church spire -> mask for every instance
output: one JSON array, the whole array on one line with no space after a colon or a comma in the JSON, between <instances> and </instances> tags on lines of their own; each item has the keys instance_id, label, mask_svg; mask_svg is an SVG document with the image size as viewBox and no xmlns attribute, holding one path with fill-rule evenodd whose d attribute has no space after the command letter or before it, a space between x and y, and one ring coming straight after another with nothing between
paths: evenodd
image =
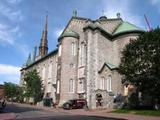
<instances>
[{"instance_id":1,"label":"church spire","mask_svg":"<svg viewBox=\"0 0 160 120\"><path fill-rule=\"evenodd\" d=\"M45 31L48 31L48 15L46 15L46 19L45 26Z\"/></svg>"},{"instance_id":2,"label":"church spire","mask_svg":"<svg viewBox=\"0 0 160 120\"><path fill-rule=\"evenodd\" d=\"M31 64L32 62L31 58L31 54L29 54L26 64L27 66Z\"/></svg>"},{"instance_id":3,"label":"church spire","mask_svg":"<svg viewBox=\"0 0 160 120\"><path fill-rule=\"evenodd\" d=\"M43 31L41 40L39 48L39 56L42 57L46 55L47 55L48 51L48 42L47 38L48 30L48 15L46 15L46 19L44 29Z\"/></svg>"},{"instance_id":4,"label":"church spire","mask_svg":"<svg viewBox=\"0 0 160 120\"><path fill-rule=\"evenodd\" d=\"M33 62L37 61L36 60L37 48L37 46L34 47L33 56Z\"/></svg>"}]
</instances>

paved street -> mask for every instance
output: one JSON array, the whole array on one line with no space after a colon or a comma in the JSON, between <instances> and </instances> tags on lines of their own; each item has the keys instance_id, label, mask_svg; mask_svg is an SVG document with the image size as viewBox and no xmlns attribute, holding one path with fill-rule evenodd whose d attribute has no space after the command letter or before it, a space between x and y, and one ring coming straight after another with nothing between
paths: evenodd
<instances>
[{"instance_id":1,"label":"paved street","mask_svg":"<svg viewBox=\"0 0 160 120\"><path fill-rule=\"evenodd\" d=\"M65 110L58 108L40 107L23 104L12 103L8 103L6 109L0 113L0 120L160 120L160 117L152 116L146 116L130 114L119 114L110 112L110 110L94 110L88 111L81 109L69 110Z\"/></svg>"},{"instance_id":2,"label":"paved street","mask_svg":"<svg viewBox=\"0 0 160 120\"><path fill-rule=\"evenodd\" d=\"M13 103L14 104L8 103L6 109L2 112L1 112L0 116L0 120L7 119L25 120L65 120L63 119L68 120L123 120L121 119L106 117L87 115L79 115L75 113L73 113L73 114L66 110L57 109L53 108L45 108L33 106L23 104L19 104Z\"/></svg>"}]
</instances>

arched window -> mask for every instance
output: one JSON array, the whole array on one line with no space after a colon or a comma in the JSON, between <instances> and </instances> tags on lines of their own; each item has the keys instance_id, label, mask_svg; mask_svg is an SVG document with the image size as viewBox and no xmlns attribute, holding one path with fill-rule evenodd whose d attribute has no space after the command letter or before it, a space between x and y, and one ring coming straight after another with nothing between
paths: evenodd
<instances>
[{"instance_id":1,"label":"arched window","mask_svg":"<svg viewBox=\"0 0 160 120\"><path fill-rule=\"evenodd\" d=\"M45 80L45 76L46 72L45 65L42 69L42 80Z\"/></svg>"},{"instance_id":2,"label":"arched window","mask_svg":"<svg viewBox=\"0 0 160 120\"><path fill-rule=\"evenodd\" d=\"M79 62L80 66L83 66L85 61L84 62L85 58L85 48L84 43L81 43L80 48L80 64Z\"/></svg>"},{"instance_id":3,"label":"arched window","mask_svg":"<svg viewBox=\"0 0 160 120\"><path fill-rule=\"evenodd\" d=\"M84 92L85 91L84 86L84 78L80 78L79 81L79 89L78 89L80 93Z\"/></svg>"},{"instance_id":4,"label":"arched window","mask_svg":"<svg viewBox=\"0 0 160 120\"><path fill-rule=\"evenodd\" d=\"M111 75L109 75L107 81L107 91L112 91L112 79Z\"/></svg>"},{"instance_id":5,"label":"arched window","mask_svg":"<svg viewBox=\"0 0 160 120\"><path fill-rule=\"evenodd\" d=\"M61 56L61 50L62 52L61 46L60 44L59 46L58 55Z\"/></svg>"},{"instance_id":6,"label":"arched window","mask_svg":"<svg viewBox=\"0 0 160 120\"><path fill-rule=\"evenodd\" d=\"M69 91L70 93L74 93L74 81L75 80L71 79L69 81Z\"/></svg>"},{"instance_id":7,"label":"arched window","mask_svg":"<svg viewBox=\"0 0 160 120\"><path fill-rule=\"evenodd\" d=\"M102 76L99 82L99 89L104 90L105 88L105 78L103 77Z\"/></svg>"},{"instance_id":8,"label":"arched window","mask_svg":"<svg viewBox=\"0 0 160 120\"><path fill-rule=\"evenodd\" d=\"M76 46L75 42L72 42L71 45L71 53L74 57L76 54Z\"/></svg>"},{"instance_id":9,"label":"arched window","mask_svg":"<svg viewBox=\"0 0 160 120\"><path fill-rule=\"evenodd\" d=\"M60 92L60 82L61 81L57 80L57 94L61 93Z\"/></svg>"},{"instance_id":10,"label":"arched window","mask_svg":"<svg viewBox=\"0 0 160 120\"><path fill-rule=\"evenodd\" d=\"M48 67L48 78L51 79L52 79L52 66L53 68L52 63L51 61Z\"/></svg>"}]
</instances>

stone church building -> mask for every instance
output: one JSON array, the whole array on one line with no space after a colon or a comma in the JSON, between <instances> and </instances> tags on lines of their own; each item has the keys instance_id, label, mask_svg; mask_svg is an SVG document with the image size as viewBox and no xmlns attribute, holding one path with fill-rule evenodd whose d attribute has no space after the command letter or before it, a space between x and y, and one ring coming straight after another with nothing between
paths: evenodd
<instances>
[{"instance_id":1,"label":"stone church building","mask_svg":"<svg viewBox=\"0 0 160 120\"><path fill-rule=\"evenodd\" d=\"M125 45L130 42L131 39L137 38L140 34L144 32L143 30L128 22L124 21L120 18L120 14L117 14L117 18L107 18L106 16L102 16L96 20L92 20L87 18L77 17L76 15L71 18L62 33L58 39L58 47L54 50L48 53L48 42L47 38L48 26L48 18L46 15L46 21L39 47L39 52L37 56L36 51L36 47L32 59L30 54L26 64L22 67L21 72L21 84L23 84L23 77L26 72L31 70L36 69L41 77L42 82L44 90L44 97L51 97L54 103L58 103L60 107L65 101L76 98L83 98L87 100L88 107L93 109L98 107L107 108L112 108L114 104L113 101L114 97L119 94L126 95L127 93L125 86L121 82L122 76L117 72L120 61L121 56L121 52Z\"/></svg>"}]
</instances>

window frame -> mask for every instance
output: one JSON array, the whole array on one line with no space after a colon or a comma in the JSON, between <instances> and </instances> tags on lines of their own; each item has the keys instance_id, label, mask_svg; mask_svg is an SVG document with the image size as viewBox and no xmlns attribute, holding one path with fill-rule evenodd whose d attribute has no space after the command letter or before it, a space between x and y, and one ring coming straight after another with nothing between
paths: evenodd
<instances>
[{"instance_id":1,"label":"window frame","mask_svg":"<svg viewBox=\"0 0 160 120\"><path fill-rule=\"evenodd\" d=\"M69 93L74 93L74 80L73 79L69 79L69 88L68 89Z\"/></svg>"},{"instance_id":2,"label":"window frame","mask_svg":"<svg viewBox=\"0 0 160 120\"><path fill-rule=\"evenodd\" d=\"M107 91L111 92L112 90L112 76L110 74L107 79Z\"/></svg>"},{"instance_id":3,"label":"window frame","mask_svg":"<svg viewBox=\"0 0 160 120\"><path fill-rule=\"evenodd\" d=\"M73 42L71 44L71 52L72 56L75 56L76 54L76 44L77 43Z\"/></svg>"}]
</instances>

